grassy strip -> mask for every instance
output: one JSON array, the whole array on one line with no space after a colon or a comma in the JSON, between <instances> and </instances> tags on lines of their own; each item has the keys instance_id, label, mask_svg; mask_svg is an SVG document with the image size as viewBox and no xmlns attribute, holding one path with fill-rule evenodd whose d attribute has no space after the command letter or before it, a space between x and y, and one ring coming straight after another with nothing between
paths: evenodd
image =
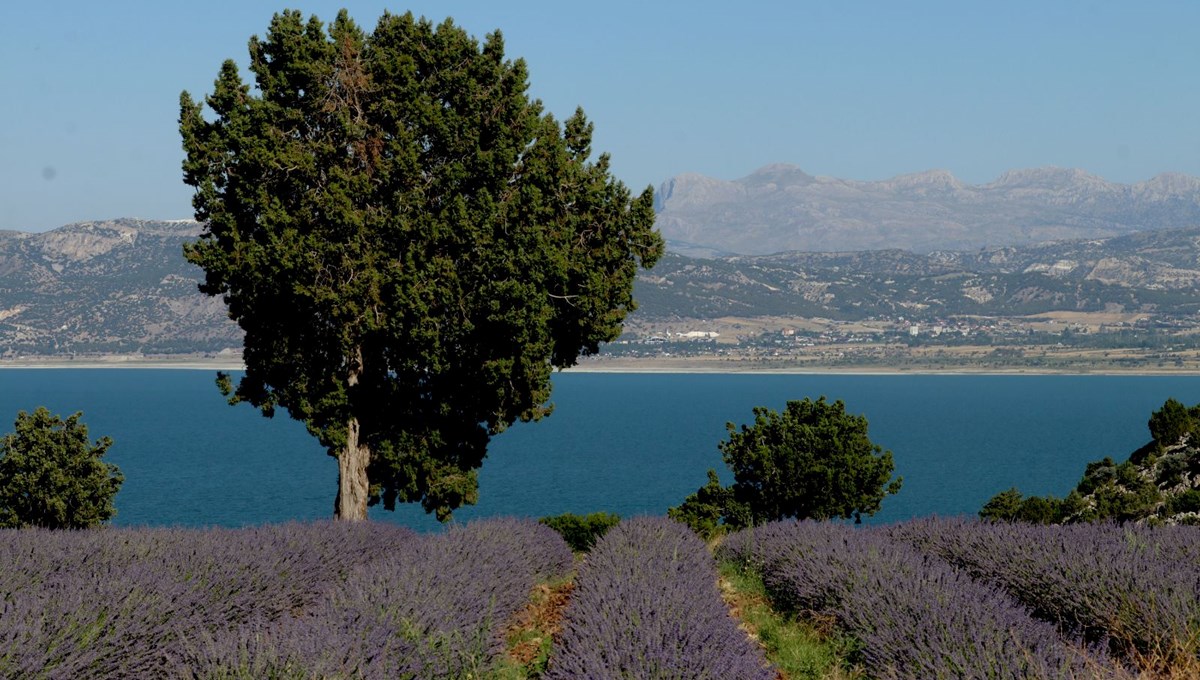
<instances>
[{"instance_id":1,"label":"grassy strip","mask_svg":"<svg viewBox=\"0 0 1200 680\"><path fill-rule=\"evenodd\" d=\"M529 604L510 622L506 631L507 653L499 662L496 670L492 676L493 680L524 680L540 677L546 669L555 635L560 631L562 616L574 586L574 576L538 585L532 593Z\"/></svg>"},{"instance_id":2,"label":"grassy strip","mask_svg":"<svg viewBox=\"0 0 1200 680\"><path fill-rule=\"evenodd\" d=\"M854 649L854 641L838 632L829 621L821 621L780 614L772 608L761 579L758 575L730 562L720 564L720 583L722 594L735 617L739 619L749 635L763 645L768 659L779 671L779 680L857 680L865 677L863 670L852 665L848 660Z\"/></svg>"}]
</instances>

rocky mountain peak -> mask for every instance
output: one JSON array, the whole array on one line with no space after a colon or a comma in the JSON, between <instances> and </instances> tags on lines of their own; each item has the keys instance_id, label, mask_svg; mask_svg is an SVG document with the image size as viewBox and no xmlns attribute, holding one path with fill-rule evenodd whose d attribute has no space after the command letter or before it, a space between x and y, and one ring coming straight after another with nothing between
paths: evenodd
<instances>
[{"instance_id":1,"label":"rocky mountain peak","mask_svg":"<svg viewBox=\"0 0 1200 680\"><path fill-rule=\"evenodd\" d=\"M1134 185L1134 189L1148 196L1166 198L1173 196L1193 196L1200 195L1200 178L1194 177L1180 173L1167 172L1159 174L1148 180Z\"/></svg>"},{"instance_id":2,"label":"rocky mountain peak","mask_svg":"<svg viewBox=\"0 0 1200 680\"><path fill-rule=\"evenodd\" d=\"M907 189L955 191L964 189L965 185L961 182L949 171L940 169L935 169L922 172L897 176L883 182L882 184L895 189L903 190Z\"/></svg>"},{"instance_id":3,"label":"rocky mountain peak","mask_svg":"<svg viewBox=\"0 0 1200 680\"><path fill-rule=\"evenodd\" d=\"M737 182L748 187L760 187L766 185L773 185L779 188L808 185L813 183L817 180L796 165L781 163L764 166Z\"/></svg>"},{"instance_id":4,"label":"rocky mountain peak","mask_svg":"<svg viewBox=\"0 0 1200 680\"><path fill-rule=\"evenodd\" d=\"M1047 166L1038 168L1012 170L1005 172L998 178L987 186L994 187L1036 187L1050 189L1058 189L1067 188L1078 185L1108 185L1107 181L1100 177L1075 168L1065 168L1053 166Z\"/></svg>"}]
</instances>

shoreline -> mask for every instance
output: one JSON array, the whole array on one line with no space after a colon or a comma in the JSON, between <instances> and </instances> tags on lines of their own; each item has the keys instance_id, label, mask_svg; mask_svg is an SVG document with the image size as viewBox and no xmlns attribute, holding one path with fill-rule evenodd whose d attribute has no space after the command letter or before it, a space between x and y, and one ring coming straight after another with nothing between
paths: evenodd
<instances>
[{"instance_id":1,"label":"shoreline","mask_svg":"<svg viewBox=\"0 0 1200 680\"><path fill-rule=\"evenodd\" d=\"M1077 370L1015 367L1005 368L973 368L969 367L939 368L866 367L862 368L816 367L764 367L737 369L723 369L704 367L672 367L668 366L640 367L629 366L605 368L575 366L564 372L604 374L679 374L766 375L843 375L876 376L940 375L953 376L1131 376L1135 377L1200 376L1200 370L1165 370L1108 368L1081 371Z\"/></svg>"},{"instance_id":2,"label":"shoreline","mask_svg":"<svg viewBox=\"0 0 1200 680\"><path fill-rule=\"evenodd\" d=\"M741 365L737 362L717 362L693 359L676 361L657 359L603 359L588 360L562 371L572 373L617 374L837 375L888 376L921 375L1039 376L1052 375L1075 376L1200 376L1200 368L1130 368L1098 366L1084 370L1065 368L1027 367L1023 366L989 367L956 366L950 367L865 366L859 367L764 365ZM54 359L46 357L0 361L0 371L7 369L53 370L58 369L80 369L93 370L114 369L243 371L245 367L241 361L224 358L151 358L114 355L81 359Z\"/></svg>"},{"instance_id":3,"label":"shoreline","mask_svg":"<svg viewBox=\"0 0 1200 680\"><path fill-rule=\"evenodd\" d=\"M59 369L159 369L237 371L245 370L242 361L233 361L226 359L206 359L200 358L174 359L156 358L152 359L115 355L108 357L90 357L86 359L70 360L71 359L57 360L45 358L22 360L0 360L0 371L8 369L52 370Z\"/></svg>"}]
</instances>

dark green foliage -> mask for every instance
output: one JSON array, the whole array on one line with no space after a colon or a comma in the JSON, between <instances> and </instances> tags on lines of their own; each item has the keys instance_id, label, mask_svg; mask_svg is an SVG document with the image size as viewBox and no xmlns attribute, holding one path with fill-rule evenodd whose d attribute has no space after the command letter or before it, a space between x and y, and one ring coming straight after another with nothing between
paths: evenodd
<instances>
[{"instance_id":1,"label":"dark green foliage","mask_svg":"<svg viewBox=\"0 0 1200 680\"><path fill-rule=\"evenodd\" d=\"M1018 511L1017 519L1026 523L1039 524L1052 524L1060 521L1061 509L1061 501L1051 496L1045 497L1035 497L1026 498Z\"/></svg>"},{"instance_id":2,"label":"dark green foliage","mask_svg":"<svg viewBox=\"0 0 1200 680\"><path fill-rule=\"evenodd\" d=\"M866 417L847 414L841 400L829 404L823 396L817 400L790 401L782 414L764 407L755 407L755 424L739 428L728 422L728 440L717 445L735 480L732 486L723 490L710 470L708 484L669 512L674 517L688 523L699 532L711 531L714 509L722 505L721 522L735 529L790 517L802 519L859 518L876 513L884 496L898 492L902 479L891 479L894 466L891 454L869 440Z\"/></svg>"},{"instance_id":3,"label":"dark green foliage","mask_svg":"<svg viewBox=\"0 0 1200 680\"><path fill-rule=\"evenodd\" d=\"M720 532L724 516L733 514L734 500L732 489L721 485L716 471L711 469L707 472L708 482L694 493L688 496L680 506L669 508L668 513L670 518L685 524L705 538L711 537ZM745 513L738 513L738 519L729 519L728 524L742 526L739 520Z\"/></svg>"},{"instance_id":4,"label":"dark green foliage","mask_svg":"<svg viewBox=\"0 0 1200 680\"><path fill-rule=\"evenodd\" d=\"M1175 495L1168 499L1167 504L1168 511L1172 514L1187 513L1200 513L1200 490L1190 489Z\"/></svg>"},{"instance_id":5,"label":"dark green foliage","mask_svg":"<svg viewBox=\"0 0 1200 680\"><path fill-rule=\"evenodd\" d=\"M989 500L978 513L981 519L995 521L1014 521L1019 513L1023 499L1023 495L1017 488L1013 487L996 495Z\"/></svg>"},{"instance_id":6,"label":"dark green foliage","mask_svg":"<svg viewBox=\"0 0 1200 680\"><path fill-rule=\"evenodd\" d=\"M1148 427L1154 441L1161 446L1168 446L1178 443L1183 436L1194 431L1198 425L1187 407L1173 398L1168 398L1160 410L1154 412L1148 422Z\"/></svg>"},{"instance_id":7,"label":"dark green foliage","mask_svg":"<svg viewBox=\"0 0 1200 680\"><path fill-rule=\"evenodd\" d=\"M1186 457L1182 455L1168 455L1158 460L1158 475L1155 482L1160 485L1171 484L1178 481L1180 475L1187 471L1188 465L1188 461Z\"/></svg>"},{"instance_id":8,"label":"dark green foliage","mask_svg":"<svg viewBox=\"0 0 1200 680\"><path fill-rule=\"evenodd\" d=\"M607 531L618 524L621 519L619 515L605 512L596 512L585 515L579 515L568 513L540 518L538 521L559 533L574 552L588 552Z\"/></svg>"},{"instance_id":9,"label":"dark green foliage","mask_svg":"<svg viewBox=\"0 0 1200 680\"><path fill-rule=\"evenodd\" d=\"M113 441L107 437L89 442L87 427L80 420L82 413L76 413L64 420L40 406L33 413L19 412L13 432L0 439L0 528L39 527L55 529L78 529L96 526L115 515L113 500L125 478L116 466L101 459Z\"/></svg>"},{"instance_id":10,"label":"dark green foliage","mask_svg":"<svg viewBox=\"0 0 1200 680\"><path fill-rule=\"evenodd\" d=\"M525 63L506 60L499 31L478 42L449 20L437 26L424 19L386 14L368 35L342 12L329 27L294 10L275 15L265 37L249 41L254 89L243 83L234 61L225 62L205 106L184 93L180 99L185 182L195 188L195 216L206 225L201 238L184 249L187 259L205 269L204 293L222 296L244 333L246 373L236 385L225 376L221 385L233 402L247 401L269 415L282 406L339 459L344 489L364 497L350 512L365 517L367 503L419 502L442 519L477 496L477 474L490 438L517 420L537 420L549 413L550 375L619 335L625 315L635 308L631 286L638 266L651 267L663 252L649 188L636 197L610 174L607 154L590 161L592 127L580 109L561 125L529 96Z\"/></svg>"},{"instance_id":11,"label":"dark green foliage","mask_svg":"<svg viewBox=\"0 0 1200 680\"><path fill-rule=\"evenodd\" d=\"M1034 496L1024 497L1015 489L1002 492L989 500L979 512L980 517L987 520L1014 521L1037 524L1056 524L1068 522L1109 520L1128 521L1146 518L1154 514L1163 500L1163 495L1154 481L1142 475L1138 464L1128 461L1118 464L1108 457L1088 464L1084 476L1075 489L1064 499Z\"/></svg>"},{"instance_id":12,"label":"dark green foliage","mask_svg":"<svg viewBox=\"0 0 1200 680\"><path fill-rule=\"evenodd\" d=\"M1024 497L1015 487L995 496L986 503L979 513L981 519L993 521L1016 521L1034 524L1053 524L1062 522L1067 508L1073 507L1078 496L1073 496L1069 502L1051 496L1043 497L1034 496Z\"/></svg>"}]
</instances>

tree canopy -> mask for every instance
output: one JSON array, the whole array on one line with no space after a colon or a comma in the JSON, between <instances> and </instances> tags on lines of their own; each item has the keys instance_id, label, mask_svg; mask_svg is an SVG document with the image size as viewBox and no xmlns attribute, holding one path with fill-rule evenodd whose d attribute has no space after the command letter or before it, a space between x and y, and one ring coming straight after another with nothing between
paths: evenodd
<instances>
[{"instance_id":1,"label":"tree canopy","mask_svg":"<svg viewBox=\"0 0 1200 680\"><path fill-rule=\"evenodd\" d=\"M206 107L183 92L180 117L186 183L195 187L194 209L205 230L184 254L206 272L202 292L222 296L245 334L245 374L236 382L224 375L218 382L234 403L245 400L270 417L278 406L303 423L339 461L338 517L364 518L368 503L416 502L443 518L477 496L476 474L490 438L517 420L537 420L550 412L550 375L619 335L625 315L635 308L631 286L638 267L651 267L662 254L649 187L636 197L610 174L608 155L592 159L592 125L580 109L561 124L529 96L525 63L505 59L502 35L494 31L480 43L454 24L385 13L370 35L341 12L331 26L288 10L273 17L265 37L249 40L253 91L232 61L224 62Z\"/></svg>"},{"instance_id":2,"label":"tree canopy","mask_svg":"<svg viewBox=\"0 0 1200 680\"><path fill-rule=\"evenodd\" d=\"M80 420L82 413L76 413L64 420L39 406L33 413L19 412L15 424L15 431L0 439L0 529L32 526L56 529L75 529L92 527L110 519L115 513L113 501L124 479L117 466L101 460L113 441L105 436L92 443L88 437L88 429Z\"/></svg>"},{"instance_id":3,"label":"tree canopy","mask_svg":"<svg viewBox=\"0 0 1200 680\"><path fill-rule=\"evenodd\" d=\"M719 523L735 528L786 518L812 519L855 518L876 513L884 497L899 491L902 479L891 480L894 466L891 454L869 440L867 418L846 413L842 400L830 403L823 397L816 400L789 401L782 413L761 406L754 409L755 423L738 427L728 422L728 439L718 445L725 462L735 476L733 485L722 487L714 469L708 472L708 483L668 513L704 533L712 532Z\"/></svg>"},{"instance_id":4,"label":"tree canopy","mask_svg":"<svg viewBox=\"0 0 1200 680\"><path fill-rule=\"evenodd\" d=\"M1197 413L1195 408L1190 409L1174 398L1168 398L1159 410L1154 411L1148 421L1147 425L1154 442L1162 446L1168 446L1178 443L1185 435L1194 431L1197 427Z\"/></svg>"}]
</instances>

